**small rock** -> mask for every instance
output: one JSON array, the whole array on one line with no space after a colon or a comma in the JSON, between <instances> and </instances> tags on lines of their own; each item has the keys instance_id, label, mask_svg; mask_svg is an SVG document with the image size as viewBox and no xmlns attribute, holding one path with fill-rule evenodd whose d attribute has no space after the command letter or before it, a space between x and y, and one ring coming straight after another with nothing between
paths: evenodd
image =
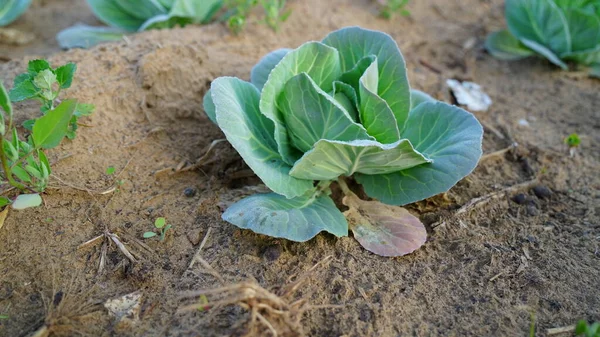
<instances>
[{"instance_id":1,"label":"small rock","mask_svg":"<svg viewBox=\"0 0 600 337\"><path fill-rule=\"evenodd\" d=\"M551 190L547 187L543 185L538 185L533 188L533 192L538 198L543 199L549 199L552 194Z\"/></svg>"},{"instance_id":2,"label":"small rock","mask_svg":"<svg viewBox=\"0 0 600 337\"><path fill-rule=\"evenodd\" d=\"M523 205L527 203L527 196L524 194L520 193L512 197L512 200L516 203L520 205Z\"/></svg>"},{"instance_id":3,"label":"small rock","mask_svg":"<svg viewBox=\"0 0 600 337\"><path fill-rule=\"evenodd\" d=\"M193 198L196 194L196 189L191 187L189 187L184 190L184 195L189 198Z\"/></svg>"}]
</instances>

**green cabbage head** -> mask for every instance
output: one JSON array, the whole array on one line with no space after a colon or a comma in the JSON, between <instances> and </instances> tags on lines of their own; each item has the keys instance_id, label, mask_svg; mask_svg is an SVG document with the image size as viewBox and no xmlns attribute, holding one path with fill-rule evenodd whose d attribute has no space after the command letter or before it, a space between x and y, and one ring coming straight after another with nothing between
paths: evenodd
<instances>
[{"instance_id":1,"label":"green cabbage head","mask_svg":"<svg viewBox=\"0 0 600 337\"><path fill-rule=\"evenodd\" d=\"M327 231L339 237L348 235L348 222L330 197L329 184L341 177L352 177L361 185L368 196L390 205L403 205L427 198L446 191L475 168L481 155L482 127L473 115L462 109L435 100L422 92L411 90L407 77L405 62L395 41L387 34L355 27L349 27L330 33L322 42L308 42L293 50L281 49L268 54L251 71L251 83L232 77L221 77L213 81L204 101L205 110L210 119L220 127L227 139L249 166L273 193L252 195L234 204L222 215L225 220L239 227L251 229L255 232L297 241L306 241L321 231Z\"/></svg>"},{"instance_id":2,"label":"green cabbage head","mask_svg":"<svg viewBox=\"0 0 600 337\"><path fill-rule=\"evenodd\" d=\"M505 60L516 60L532 56L541 56L564 69L568 69L566 62L568 61L600 70L600 0L506 0L505 13L508 29L489 34L486 44L488 51L495 57Z\"/></svg>"}]
</instances>

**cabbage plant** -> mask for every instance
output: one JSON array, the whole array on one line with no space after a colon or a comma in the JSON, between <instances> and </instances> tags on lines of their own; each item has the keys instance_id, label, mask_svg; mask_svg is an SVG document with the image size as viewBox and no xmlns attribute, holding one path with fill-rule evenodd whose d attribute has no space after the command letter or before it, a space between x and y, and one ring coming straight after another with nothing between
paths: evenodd
<instances>
[{"instance_id":1,"label":"cabbage plant","mask_svg":"<svg viewBox=\"0 0 600 337\"><path fill-rule=\"evenodd\" d=\"M5 26L11 23L24 13L31 3L31 0L0 0L0 26Z\"/></svg>"},{"instance_id":2,"label":"cabbage plant","mask_svg":"<svg viewBox=\"0 0 600 337\"><path fill-rule=\"evenodd\" d=\"M103 41L120 40L124 34L158 28L171 28L178 25L182 26L192 23L207 23L222 6L224 0L97 0L86 0L96 17L111 27L95 27L84 25L76 25L60 32L57 37L62 48L87 48Z\"/></svg>"},{"instance_id":3,"label":"cabbage plant","mask_svg":"<svg viewBox=\"0 0 600 337\"><path fill-rule=\"evenodd\" d=\"M214 80L204 99L204 108L209 118L216 123L246 163L273 193L252 195L233 204L223 214L223 219L241 228L247 228L255 232L296 241L307 241L323 230L339 237L347 236L349 228L364 247L380 255L397 256L413 251L425 242L426 232L422 224L407 211L393 205L405 205L445 192L475 168L481 155L482 127L474 116L463 109L440 102L425 94L410 88L403 57L395 41L387 34L355 27L349 27L330 33L322 42L308 42L293 50L281 49L267 54L251 71L251 83L232 77L221 77ZM332 182L337 182L344 193L343 203L348 208L344 214L340 211L330 196ZM348 187L356 188L352 181L359 183L368 196L379 201L363 201Z\"/></svg>"},{"instance_id":4,"label":"cabbage plant","mask_svg":"<svg viewBox=\"0 0 600 337\"><path fill-rule=\"evenodd\" d=\"M600 0L506 0L505 13L508 29L495 32L488 36L486 46L489 52L495 57L505 60L516 60L532 56L542 56L563 69L567 70L569 62L591 67L596 71L600 71Z\"/></svg>"}]
</instances>

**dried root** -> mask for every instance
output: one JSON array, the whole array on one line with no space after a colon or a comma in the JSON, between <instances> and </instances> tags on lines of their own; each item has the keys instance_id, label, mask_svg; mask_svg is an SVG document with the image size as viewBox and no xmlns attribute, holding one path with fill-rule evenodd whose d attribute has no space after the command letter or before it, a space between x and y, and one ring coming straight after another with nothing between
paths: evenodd
<instances>
[{"instance_id":1,"label":"dried root","mask_svg":"<svg viewBox=\"0 0 600 337\"><path fill-rule=\"evenodd\" d=\"M188 299L195 299L200 298L202 301L181 307L178 312L186 312L202 310L209 310L213 311L226 306L236 305L250 312L250 319L246 322L242 322L238 325L246 325L246 336L270 336L274 337L285 336L305 336L301 322L303 316L306 311L323 308L334 308L339 306L314 306L309 304L306 297L297 297L298 290L303 287L308 280L313 274L316 268L331 261L332 257L328 256L294 281L288 280L288 283L276 291L266 290L254 281L248 281L217 288L201 290L184 294L181 298ZM205 301L210 297L210 302Z\"/></svg>"}]
</instances>

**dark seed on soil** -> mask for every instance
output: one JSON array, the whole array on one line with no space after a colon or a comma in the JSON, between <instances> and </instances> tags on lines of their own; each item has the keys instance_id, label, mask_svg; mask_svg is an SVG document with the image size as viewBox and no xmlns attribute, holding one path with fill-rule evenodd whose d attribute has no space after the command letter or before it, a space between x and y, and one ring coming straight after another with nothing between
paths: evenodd
<instances>
[{"instance_id":1,"label":"dark seed on soil","mask_svg":"<svg viewBox=\"0 0 600 337\"><path fill-rule=\"evenodd\" d=\"M527 196L524 194L520 193L512 197L512 200L516 203L520 205L523 205L527 203Z\"/></svg>"},{"instance_id":2,"label":"dark seed on soil","mask_svg":"<svg viewBox=\"0 0 600 337\"><path fill-rule=\"evenodd\" d=\"M189 187L184 190L184 195L189 198L191 198L195 196L196 194L196 189L191 187Z\"/></svg>"},{"instance_id":3,"label":"dark seed on soil","mask_svg":"<svg viewBox=\"0 0 600 337\"><path fill-rule=\"evenodd\" d=\"M281 246L276 244L277 245L271 245L266 247L263 251L263 257L267 260L272 262L273 261L277 260L280 256L282 252L282 250Z\"/></svg>"},{"instance_id":4,"label":"dark seed on soil","mask_svg":"<svg viewBox=\"0 0 600 337\"><path fill-rule=\"evenodd\" d=\"M62 291L59 291L55 294L53 302L54 307L57 307L61 302L63 298L64 294Z\"/></svg>"},{"instance_id":5,"label":"dark seed on soil","mask_svg":"<svg viewBox=\"0 0 600 337\"><path fill-rule=\"evenodd\" d=\"M533 204L529 204L527 207L527 214L530 216L535 216L539 215L539 212L537 208Z\"/></svg>"},{"instance_id":6,"label":"dark seed on soil","mask_svg":"<svg viewBox=\"0 0 600 337\"><path fill-rule=\"evenodd\" d=\"M533 188L533 191L536 196L541 199L546 199L551 197L552 193L549 188L543 185L538 185Z\"/></svg>"}]
</instances>

